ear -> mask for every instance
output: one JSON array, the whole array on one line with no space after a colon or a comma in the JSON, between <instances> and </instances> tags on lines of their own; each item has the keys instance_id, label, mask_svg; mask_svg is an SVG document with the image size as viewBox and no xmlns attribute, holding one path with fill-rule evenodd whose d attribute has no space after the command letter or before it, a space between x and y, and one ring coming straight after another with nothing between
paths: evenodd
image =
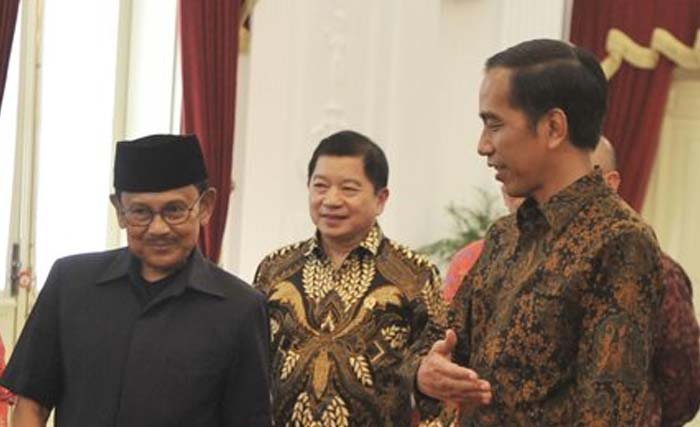
<instances>
[{"instance_id":1,"label":"ear","mask_svg":"<svg viewBox=\"0 0 700 427\"><path fill-rule=\"evenodd\" d=\"M215 206L217 191L214 187L209 187L202 196L200 203L199 213L198 216L201 226L206 226L209 222L213 213Z\"/></svg>"},{"instance_id":2,"label":"ear","mask_svg":"<svg viewBox=\"0 0 700 427\"><path fill-rule=\"evenodd\" d=\"M617 192L619 187L621 183L621 176L617 170L613 170L603 174L607 185L615 192Z\"/></svg>"},{"instance_id":3,"label":"ear","mask_svg":"<svg viewBox=\"0 0 700 427\"><path fill-rule=\"evenodd\" d=\"M548 148L554 149L559 147L569 139L568 124L566 113L561 108L553 108L547 112L540 122L542 127L541 131L545 136L547 140L547 144Z\"/></svg>"},{"instance_id":4,"label":"ear","mask_svg":"<svg viewBox=\"0 0 700 427\"><path fill-rule=\"evenodd\" d=\"M126 228L126 220L124 216L120 202L116 195L117 194L112 194L109 198L111 203L115 210L117 216L119 227L122 229Z\"/></svg>"},{"instance_id":5,"label":"ear","mask_svg":"<svg viewBox=\"0 0 700 427\"><path fill-rule=\"evenodd\" d=\"M384 209L384 207L389 196L389 189L385 187L377 192L376 196L377 198L377 207L376 216L380 216Z\"/></svg>"}]
</instances>

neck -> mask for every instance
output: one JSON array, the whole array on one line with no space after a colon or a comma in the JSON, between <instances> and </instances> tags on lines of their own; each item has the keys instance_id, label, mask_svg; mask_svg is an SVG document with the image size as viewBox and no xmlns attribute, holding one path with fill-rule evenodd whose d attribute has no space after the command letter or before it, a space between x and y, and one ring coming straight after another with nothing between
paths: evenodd
<instances>
[{"instance_id":1,"label":"neck","mask_svg":"<svg viewBox=\"0 0 700 427\"><path fill-rule=\"evenodd\" d=\"M555 195L582 177L590 173L593 169L589 153L574 148L563 153L552 164L548 169L547 180L532 195L535 200L541 205L549 201Z\"/></svg>"}]
</instances>

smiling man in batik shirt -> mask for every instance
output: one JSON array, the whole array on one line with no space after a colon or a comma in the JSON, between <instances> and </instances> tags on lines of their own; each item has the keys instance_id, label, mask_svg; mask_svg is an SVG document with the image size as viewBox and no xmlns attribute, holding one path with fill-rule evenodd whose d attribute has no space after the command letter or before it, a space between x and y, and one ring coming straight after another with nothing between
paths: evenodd
<instances>
[{"instance_id":1,"label":"smiling man in batik shirt","mask_svg":"<svg viewBox=\"0 0 700 427\"><path fill-rule=\"evenodd\" d=\"M424 258L386 238L376 223L388 197L388 166L383 150L364 136L348 130L325 138L315 150L308 168L308 179L310 214L317 231L313 238L281 249L267 256L258 268L255 284L267 295L271 319L273 366L273 416L277 426L358 426L409 426L415 370L420 356L426 353L433 341L443 334L446 320L436 268ZM435 401L416 396L417 404L425 423L441 424L434 419L440 409Z\"/></svg>"},{"instance_id":2,"label":"smiling man in batik shirt","mask_svg":"<svg viewBox=\"0 0 700 427\"><path fill-rule=\"evenodd\" d=\"M514 214L498 220L486 235L483 253L453 300L454 318L444 340L438 341L421 363L416 376L419 389L435 398L460 401L464 408L460 413L462 426L537 427L638 427L656 400L652 362L656 339L654 332L664 291L659 272L660 252L652 231L628 205L605 183L600 169L594 169L589 156L598 143L606 105L607 89L605 77L595 57L586 51L555 40L531 40L501 52L488 59L479 97L479 111L484 124L478 148L510 196L527 198Z\"/></svg>"}]
</instances>

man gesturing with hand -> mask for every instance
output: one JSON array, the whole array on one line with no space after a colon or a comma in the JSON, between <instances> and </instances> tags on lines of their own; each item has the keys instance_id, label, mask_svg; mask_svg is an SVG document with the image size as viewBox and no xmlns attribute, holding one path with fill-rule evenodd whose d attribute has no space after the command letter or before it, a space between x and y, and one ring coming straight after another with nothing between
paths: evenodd
<instances>
[{"instance_id":1,"label":"man gesturing with hand","mask_svg":"<svg viewBox=\"0 0 700 427\"><path fill-rule=\"evenodd\" d=\"M532 40L503 51L488 59L479 97L479 109L484 127L477 147L509 196L526 198L515 213L498 220L487 233L482 254L453 299L450 325L453 329L423 359L415 374L418 387L423 394L445 401L461 403L460 422L461 427L636 427L659 398L653 384L654 326L664 292L659 273L659 249L651 229L606 184L599 168L594 169L589 155L597 146L606 107L607 89L605 77L593 54L556 40Z\"/></svg>"},{"instance_id":2,"label":"man gesturing with hand","mask_svg":"<svg viewBox=\"0 0 700 427\"><path fill-rule=\"evenodd\" d=\"M470 413L475 406L489 404L491 400L491 388L488 382L479 378L476 372L452 362L452 353L457 343L456 333L450 329L445 333L445 338L434 343L428 355L425 356L418 370L417 377L418 389L422 393L443 401L459 405L462 412Z\"/></svg>"}]
</instances>

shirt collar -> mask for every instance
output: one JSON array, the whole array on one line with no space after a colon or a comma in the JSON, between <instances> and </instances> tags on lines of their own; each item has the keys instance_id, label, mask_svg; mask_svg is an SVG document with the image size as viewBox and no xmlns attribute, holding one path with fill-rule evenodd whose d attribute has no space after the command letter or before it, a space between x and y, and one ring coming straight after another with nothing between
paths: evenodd
<instances>
[{"instance_id":1,"label":"shirt collar","mask_svg":"<svg viewBox=\"0 0 700 427\"><path fill-rule=\"evenodd\" d=\"M594 198L604 194L608 194L612 192L605 182L600 167L596 167L589 174L585 175L555 195L549 201L539 206L534 199L528 198L517 211L517 218L518 228L524 233L546 227L556 232L564 228L584 206Z\"/></svg>"},{"instance_id":2,"label":"shirt collar","mask_svg":"<svg viewBox=\"0 0 700 427\"><path fill-rule=\"evenodd\" d=\"M215 267L212 263L205 259L198 247L192 254L182 270L177 273L173 281L163 293L174 294L182 293L186 287L216 296L225 297L226 295L221 283L212 277L211 270ZM135 257L126 247L119 251L114 259L97 280L97 284L104 284L128 276L130 267Z\"/></svg>"},{"instance_id":3,"label":"shirt collar","mask_svg":"<svg viewBox=\"0 0 700 427\"><path fill-rule=\"evenodd\" d=\"M367 252L376 257L379 251L379 247L384 237L383 233L379 225L375 223L368 233L367 235L353 251L360 249L367 251ZM308 247L304 253L305 256L309 256L313 253L320 254L324 254L320 238L320 234L318 230L309 241Z\"/></svg>"}]
</instances>

